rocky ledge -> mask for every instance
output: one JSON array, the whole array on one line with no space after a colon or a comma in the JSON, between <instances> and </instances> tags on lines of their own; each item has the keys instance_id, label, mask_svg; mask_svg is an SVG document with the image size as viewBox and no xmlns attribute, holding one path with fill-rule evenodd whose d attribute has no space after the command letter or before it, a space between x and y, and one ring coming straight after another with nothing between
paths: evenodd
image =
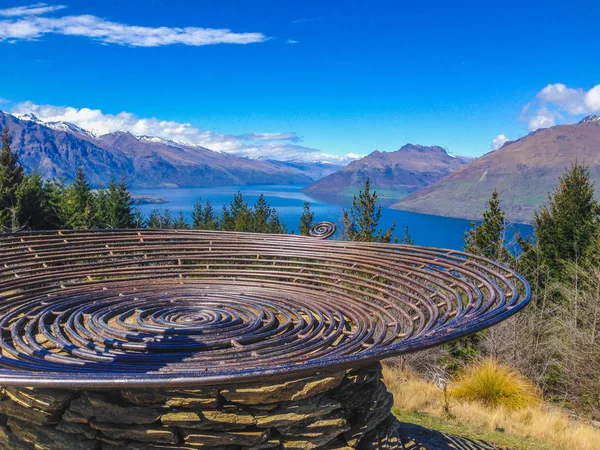
<instances>
[{"instance_id":1,"label":"rocky ledge","mask_svg":"<svg viewBox=\"0 0 600 450\"><path fill-rule=\"evenodd\" d=\"M272 384L259 384L219 389L177 390L160 389L144 390L83 391L3 387L0 402L0 448L7 450L114 450L193 449L220 450L296 449L301 450L398 449L402 448L397 422L390 412L393 400L382 381L381 366L377 364L366 368L331 374L324 374Z\"/></svg>"}]
</instances>

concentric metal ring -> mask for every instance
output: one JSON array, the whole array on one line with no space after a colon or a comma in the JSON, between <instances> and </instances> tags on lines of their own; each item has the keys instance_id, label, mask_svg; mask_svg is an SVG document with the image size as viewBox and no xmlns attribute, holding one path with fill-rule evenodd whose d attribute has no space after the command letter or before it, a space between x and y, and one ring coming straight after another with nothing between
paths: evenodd
<instances>
[{"instance_id":1,"label":"concentric metal ring","mask_svg":"<svg viewBox=\"0 0 600 450\"><path fill-rule=\"evenodd\" d=\"M105 230L19 233L0 236L0 385L60 387L181 386L224 385L353 367L428 347L486 328L518 311L529 301L529 286L521 276L497 263L455 251L412 246L318 240L312 237L200 231L150 230Z\"/></svg>"}]
</instances>

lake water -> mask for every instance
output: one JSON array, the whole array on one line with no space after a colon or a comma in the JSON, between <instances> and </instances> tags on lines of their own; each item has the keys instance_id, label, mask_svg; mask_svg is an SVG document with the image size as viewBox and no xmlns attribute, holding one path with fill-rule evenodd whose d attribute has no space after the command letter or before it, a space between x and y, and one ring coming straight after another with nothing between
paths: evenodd
<instances>
[{"instance_id":1,"label":"lake water","mask_svg":"<svg viewBox=\"0 0 600 450\"><path fill-rule=\"evenodd\" d=\"M169 202L164 204L150 204L138 205L143 214L148 216L153 209L169 209L173 216L182 211L186 218L191 221L191 214L194 204L199 200L205 201L209 199L218 210L231 201L233 196L238 190L242 192L250 205L254 204L260 194L264 194L270 205L276 208L280 218L286 225L289 232L297 231L304 201L311 201L311 209L315 215L315 221L330 221L335 223L341 228L342 209L350 207L352 199L347 197L331 196L319 196L318 198L304 194L301 190L303 186L287 185L265 185L263 186L233 186L229 187L174 189L131 189L132 193L139 196L164 199ZM420 214L387 208L393 201L388 199L381 199L382 215L380 226L386 230L395 220L396 224L396 235L402 238L406 224L416 245L420 245L462 250L464 234L469 229L471 221L467 220ZM514 231L526 236L531 235L532 229L530 225L516 224L509 226L510 231L507 237L509 242L514 241Z\"/></svg>"}]
</instances>

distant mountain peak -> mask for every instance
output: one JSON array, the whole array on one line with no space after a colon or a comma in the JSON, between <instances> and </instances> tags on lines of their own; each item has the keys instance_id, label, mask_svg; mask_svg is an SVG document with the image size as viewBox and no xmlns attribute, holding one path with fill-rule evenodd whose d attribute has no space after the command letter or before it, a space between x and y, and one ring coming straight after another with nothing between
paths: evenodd
<instances>
[{"instance_id":1,"label":"distant mountain peak","mask_svg":"<svg viewBox=\"0 0 600 450\"><path fill-rule=\"evenodd\" d=\"M60 131L64 131L92 137L96 137L96 135L92 132L82 128L72 123L61 121L57 122L37 122L55 130Z\"/></svg>"},{"instance_id":2,"label":"distant mountain peak","mask_svg":"<svg viewBox=\"0 0 600 450\"><path fill-rule=\"evenodd\" d=\"M137 137L132 133L128 131L126 131L118 130L108 134L112 134L116 136L124 136L122 135L129 136Z\"/></svg>"},{"instance_id":3,"label":"distant mountain peak","mask_svg":"<svg viewBox=\"0 0 600 450\"><path fill-rule=\"evenodd\" d=\"M374 189L386 191L390 195L400 197L431 184L459 168L466 162L464 158L450 155L441 146L426 146L415 144L406 144L397 150L390 152L384 152L377 150L362 158L353 161L345 167L305 188L304 191L310 193L341 194L351 193L362 187L366 178L370 179Z\"/></svg>"},{"instance_id":4,"label":"distant mountain peak","mask_svg":"<svg viewBox=\"0 0 600 450\"><path fill-rule=\"evenodd\" d=\"M576 160L583 161L589 166L593 181L599 183L600 163L600 126L582 124L600 124L600 117L596 115L587 117L578 124L568 124L539 129L503 146L498 149L471 161L460 169L435 183L406 197L391 207L419 213L474 219L479 219L495 189L499 193L506 219L529 223L537 209L546 201L548 192L553 190L564 171Z\"/></svg>"},{"instance_id":5,"label":"distant mountain peak","mask_svg":"<svg viewBox=\"0 0 600 450\"><path fill-rule=\"evenodd\" d=\"M170 145L174 144L176 142L155 136L151 136L143 135L141 136L136 136L136 138L140 141L145 142L149 142L160 143Z\"/></svg>"},{"instance_id":6,"label":"distant mountain peak","mask_svg":"<svg viewBox=\"0 0 600 450\"><path fill-rule=\"evenodd\" d=\"M399 152L415 151L424 153L425 152L432 153L430 152L438 153L442 153L451 156L443 147L436 145L428 146L417 144L408 143L404 145L397 150Z\"/></svg>"},{"instance_id":7,"label":"distant mountain peak","mask_svg":"<svg viewBox=\"0 0 600 450\"><path fill-rule=\"evenodd\" d=\"M37 116L32 113L26 113L22 114L18 113L14 113L13 116L16 117L21 120L31 121L41 123L41 121Z\"/></svg>"},{"instance_id":8,"label":"distant mountain peak","mask_svg":"<svg viewBox=\"0 0 600 450\"><path fill-rule=\"evenodd\" d=\"M589 115L585 117L579 122L580 124L585 123L600 123L600 116L596 115Z\"/></svg>"},{"instance_id":9,"label":"distant mountain peak","mask_svg":"<svg viewBox=\"0 0 600 450\"><path fill-rule=\"evenodd\" d=\"M32 122L42 125L57 131L62 131L71 133L78 134L90 137L97 137L94 133L80 127L72 123L63 121L45 121L41 119L32 113L26 113L22 114L18 113L8 113L16 118L20 120Z\"/></svg>"}]
</instances>

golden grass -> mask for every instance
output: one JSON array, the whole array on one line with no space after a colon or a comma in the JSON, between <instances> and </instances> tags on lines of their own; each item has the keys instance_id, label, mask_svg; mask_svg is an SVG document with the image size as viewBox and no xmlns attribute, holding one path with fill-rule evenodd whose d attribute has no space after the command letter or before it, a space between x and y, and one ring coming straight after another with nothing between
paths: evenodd
<instances>
[{"instance_id":1,"label":"golden grass","mask_svg":"<svg viewBox=\"0 0 600 450\"><path fill-rule=\"evenodd\" d=\"M410 373L404 372L395 367L384 365L384 380L388 388L394 395L394 406L399 409L425 413L440 417L448 417L448 409L452 421L463 427L483 432L498 432L545 441L565 450L600 450L600 430L590 425L573 420L562 410L552 408L542 403L521 409L507 408L503 406L489 407L478 401L470 401L452 397L445 397L444 392L431 383L425 381Z\"/></svg>"},{"instance_id":2,"label":"golden grass","mask_svg":"<svg viewBox=\"0 0 600 450\"><path fill-rule=\"evenodd\" d=\"M485 359L466 368L457 379L450 384L448 391L452 397L470 402L479 402L485 406L493 408L501 406L508 409L516 410L539 405L541 401L541 397L534 384L510 367L499 363L491 359Z\"/></svg>"}]
</instances>

